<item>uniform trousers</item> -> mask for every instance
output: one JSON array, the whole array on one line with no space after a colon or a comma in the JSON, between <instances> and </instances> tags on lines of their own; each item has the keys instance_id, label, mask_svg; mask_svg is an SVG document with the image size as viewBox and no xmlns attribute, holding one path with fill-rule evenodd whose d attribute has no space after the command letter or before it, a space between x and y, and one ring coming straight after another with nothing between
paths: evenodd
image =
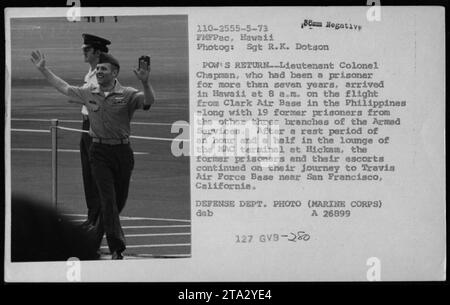
<instances>
[{"instance_id":1,"label":"uniform trousers","mask_svg":"<svg viewBox=\"0 0 450 305\"><path fill-rule=\"evenodd\" d=\"M88 212L87 221L82 225L88 230L90 226L94 225L99 215L101 206L100 203L100 197L92 173L91 165L89 161L89 149L92 143L92 137L87 133L82 133L80 144L80 153L81 157L82 173L84 189L85 196ZM83 120L82 130L89 130L90 125L89 120L86 116Z\"/></svg>"},{"instance_id":2,"label":"uniform trousers","mask_svg":"<svg viewBox=\"0 0 450 305\"><path fill-rule=\"evenodd\" d=\"M89 152L89 160L91 165L93 176L97 186L100 195L101 211L99 216L95 225L96 244L100 247L103 236L106 232L106 237L109 249L111 253L117 252L121 253L125 250L126 246L125 238L120 221L119 214L123 209L127 200L130 180L134 164L134 157L133 152L129 144L112 145L96 143L92 143Z\"/></svg>"}]
</instances>

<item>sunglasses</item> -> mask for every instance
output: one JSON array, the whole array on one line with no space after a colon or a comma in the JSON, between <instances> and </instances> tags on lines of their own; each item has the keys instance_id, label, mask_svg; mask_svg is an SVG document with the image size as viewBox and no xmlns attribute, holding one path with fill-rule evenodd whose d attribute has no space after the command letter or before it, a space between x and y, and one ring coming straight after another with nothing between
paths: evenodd
<instances>
[{"instance_id":1,"label":"sunglasses","mask_svg":"<svg viewBox=\"0 0 450 305\"><path fill-rule=\"evenodd\" d=\"M84 47L82 48L83 52L88 52L92 49L94 48L91 47Z\"/></svg>"}]
</instances>

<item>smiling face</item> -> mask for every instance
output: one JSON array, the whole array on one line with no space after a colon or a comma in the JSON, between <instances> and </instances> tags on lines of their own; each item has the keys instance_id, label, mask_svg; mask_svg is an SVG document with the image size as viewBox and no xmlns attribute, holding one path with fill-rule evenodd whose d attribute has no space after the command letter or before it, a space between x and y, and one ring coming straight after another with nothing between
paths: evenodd
<instances>
[{"instance_id":1,"label":"smiling face","mask_svg":"<svg viewBox=\"0 0 450 305\"><path fill-rule=\"evenodd\" d=\"M97 81L100 86L107 86L113 83L114 79L117 77L118 71L114 66L109 63L98 63L96 67L96 73Z\"/></svg>"}]
</instances>

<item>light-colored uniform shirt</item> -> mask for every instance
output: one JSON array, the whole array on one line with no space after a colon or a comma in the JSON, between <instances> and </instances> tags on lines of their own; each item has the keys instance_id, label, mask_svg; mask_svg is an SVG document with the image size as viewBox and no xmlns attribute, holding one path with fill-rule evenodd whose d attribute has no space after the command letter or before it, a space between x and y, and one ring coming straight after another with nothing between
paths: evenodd
<instances>
[{"instance_id":1,"label":"light-colored uniform shirt","mask_svg":"<svg viewBox=\"0 0 450 305\"><path fill-rule=\"evenodd\" d=\"M94 69L90 68L87 74L85 75L84 80L84 85L82 86L88 87L92 85L93 85L97 86L98 84L96 76L96 69ZM84 115L88 115L88 111L86 107L86 106L83 105L81 109L81 113Z\"/></svg>"},{"instance_id":2,"label":"light-colored uniform shirt","mask_svg":"<svg viewBox=\"0 0 450 305\"><path fill-rule=\"evenodd\" d=\"M89 113L90 127L89 133L93 138L112 139L125 139L129 137L130 133L130 123L133 115L136 109L149 109L150 107L144 104L145 98L143 93L134 88L121 86L119 82L115 79L115 85L107 97L100 89L98 85L92 85L88 87L84 86L80 87L70 86L68 90L68 96L83 103L86 107Z\"/></svg>"}]
</instances>

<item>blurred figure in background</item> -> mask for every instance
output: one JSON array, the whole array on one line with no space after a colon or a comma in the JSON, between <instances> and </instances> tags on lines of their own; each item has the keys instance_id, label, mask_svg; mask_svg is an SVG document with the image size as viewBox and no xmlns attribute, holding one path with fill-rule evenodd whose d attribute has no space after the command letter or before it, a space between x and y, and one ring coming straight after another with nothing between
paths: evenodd
<instances>
[{"instance_id":1,"label":"blurred figure in background","mask_svg":"<svg viewBox=\"0 0 450 305\"><path fill-rule=\"evenodd\" d=\"M59 261L64 261L72 257L76 257L81 260L95 260L100 258L97 252L96 241L83 230L69 221L61 215L58 214L49 202L42 202L19 196L13 194L11 202L11 262L18 262Z\"/></svg>"}]
</instances>

